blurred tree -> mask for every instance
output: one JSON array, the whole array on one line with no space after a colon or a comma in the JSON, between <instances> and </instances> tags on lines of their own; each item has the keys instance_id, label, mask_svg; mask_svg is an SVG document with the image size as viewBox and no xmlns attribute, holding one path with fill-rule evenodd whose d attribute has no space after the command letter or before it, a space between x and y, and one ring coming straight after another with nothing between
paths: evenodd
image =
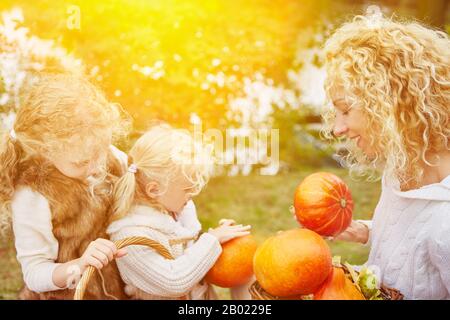
<instances>
[{"instance_id":1,"label":"blurred tree","mask_svg":"<svg viewBox=\"0 0 450 320\"><path fill-rule=\"evenodd\" d=\"M319 94L324 76L318 51L327 34L327 28L319 32L310 26L336 23L354 13L361 13L361 8L368 5L368 1L294 0L116 0L112 1L68 0L53 1L49 0L1 0L0 7L1 12L17 6L23 9L24 18L19 27L40 39L52 39L51 47L58 53L64 48L69 52L61 57L75 56L84 62L75 68L85 66L86 74L104 89L111 100L121 103L135 120L135 128L139 133L155 118L168 121L176 126L189 127L192 114L200 118L204 128L280 128L281 157L289 162L308 161L314 163L316 158L325 157L330 153L309 138L316 136L302 123L311 121L310 114L318 111L308 107L324 94ZM415 11L419 8L413 0L369 1L371 2ZM0 83L0 87L11 86L22 73L5 68L9 75ZM79 30L70 15L74 6L79 14ZM431 1L433 9L447 1ZM445 9L432 11L442 15ZM307 92L305 86L312 88L312 94ZM43 66L52 65L50 59Z\"/></svg>"},{"instance_id":2,"label":"blurred tree","mask_svg":"<svg viewBox=\"0 0 450 320\"><path fill-rule=\"evenodd\" d=\"M46 0L29 1L25 0L1 0L0 9L16 6L23 8L26 26L30 28L31 33L47 39L53 39L85 62L88 75L103 87L111 99L120 102L136 120L136 128L142 129L150 119L157 118L185 127L189 122L190 114L194 112L202 118L205 126L225 128L227 124L225 117L229 101L242 94L242 85L245 78L251 78L258 72L280 84L285 84L287 71L295 53L297 32L318 17L317 5L323 6L327 1L270 0L214 1L139 0L129 1L122 0L110 1L63 0L57 2ZM67 7L76 5L80 8L81 26L80 30L67 27Z\"/></svg>"}]
</instances>

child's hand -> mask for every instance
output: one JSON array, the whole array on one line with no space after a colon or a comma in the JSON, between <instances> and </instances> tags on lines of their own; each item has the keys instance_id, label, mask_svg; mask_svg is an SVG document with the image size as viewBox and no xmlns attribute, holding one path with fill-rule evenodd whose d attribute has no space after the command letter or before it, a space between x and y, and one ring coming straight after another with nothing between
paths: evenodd
<instances>
[{"instance_id":1,"label":"child's hand","mask_svg":"<svg viewBox=\"0 0 450 320\"><path fill-rule=\"evenodd\" d=\"M92 266L98 269L101 269L106 266L115 258L120 258L126 254L126 250L122 249L118 250L114 243L105 239L99 238L90 243L80 259L80 261L82 268L89 266Z\"/></svg>"},{"instance_id":2,"label":"child's hand","mask_svg":"<svg viewBox=\"0 0 450 320\"><path fill-rule=\"evenodd\" d=\"M99 238L91 242L81 257L67 262L57 266L53 272L52 277L53 283L60 288L69 288L74 289L76 286L83 273L88 266L92 266L98 269L102 269L106 265L115 258L119 258L126 255L126 250L122 249L118 250L113 242L108 240Z\"/></svg>"},{"instance_id":3,"label":"child's hand","mask_svg":"<svg viewBox=\"0 0 450 320\"><path fill-rule=\"evenodd\" d=\"M222 219L219 223L219 227L213 229L209 229L208 233L214 236L218 239L221 244L235 238L245 236L250 234L249 230L251 229L251 225L242 226L244 225L235 225L234 220L226 219Z\"/></svg>"},{"instance_id":4,"label":"child's hand","mask_svg":"<svg viewBox=\"0 0 450 320\"><path fill-rule=\"evenodd\" d=\"M223 224L230 225L235 225L236 223L236 221L232 219L222 219L219 221L219 225L225 225Z\"/></svg>"}]
</instances>

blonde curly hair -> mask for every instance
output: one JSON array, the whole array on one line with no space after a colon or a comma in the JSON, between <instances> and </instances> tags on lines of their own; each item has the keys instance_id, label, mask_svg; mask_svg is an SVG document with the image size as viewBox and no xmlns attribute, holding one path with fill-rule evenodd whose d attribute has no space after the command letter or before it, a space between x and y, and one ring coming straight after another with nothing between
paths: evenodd
<instances>
[{"instance_id":1,"label":"blonde curly hair","mask_svg":"<svg viewBox=\"0 0 450 320\"><path fill-rule=\"evenodd\" d=\"M90 159L94 150L109 148L114 139L125 136L129 130L130 122L118 105L108 102L102 92L82 76L67 74L42 74L36 84L29 88L17 113L14 125L14 136L7 132L2 133L0 145L0 232L7 235L10 218L10 202L16 188L15 184L19 174L18 167L21 162L31 157L38 157L50 159L53 155L62 155L67 159L74 161ZM93 184L98 183L106 176L106 162L99 171L103 171Z\"/></svg>"},{"instance_id":2,"label":"blonde curly hair","mask_svg":"<svg viewBox=\"0 0 450 320\"><path fill-rule=\"evenodd\" d=\"M376 150L376 156L370 158L363 154L355 145L348 144L348 152L343 159L352 172L365 173L370 172L369 177L375 177L380 168L389 176L394 177L403 185L417 186L423 171L423 165L437 165L439 159L429 156L449 149L450 128L449 123L450 97L450 42L447 34L427 28L416 22L397 21L380 16L357 16L351 21L338 28L325 44L326 73L325 90L330 103L332 91L339 87L343 89L351 108L360 108L367 120L372 142ZM323 115L325 125L323 133L326 138L333 139L333 125L335 117L335 109L330 107Z\"/></svg>"}]
</instances>

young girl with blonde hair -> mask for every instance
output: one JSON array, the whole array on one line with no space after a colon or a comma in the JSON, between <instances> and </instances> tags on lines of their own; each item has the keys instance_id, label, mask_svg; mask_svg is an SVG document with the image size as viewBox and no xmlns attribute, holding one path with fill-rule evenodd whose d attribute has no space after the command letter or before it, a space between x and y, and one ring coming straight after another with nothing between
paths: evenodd
<instances>
[{"instance_id":1,"label":"young girl with blonde hair","mask_svg":"<svg viewBox=\"0 0 450 320\"><path fill-rule=\"evenodd\" d=\"M97 276L89 286L86 299L107 299L113 296L124 297L123 286L115 264L107 264L114 258L125 254L124 250L118 250L113 243L105 239L111 208L112 182L126 170L126 155L111 146L112 138L126 129L118 108L107 101L98 89L81 77L60 74L42 76L37 83L30 89L17 114L13 130L3 135L0 148L0 198L2 223L3 227L11 217L16 249L26 286L19 297L25 299L73 299L74 286L81 273L90 265L102 270L102 274L106 279L104 286Z\"/></svg>"},{"instance_id":2,"label":"young girl with blonde hair","mask_svg":"<svg viewBox=\"0 0 450 320\"><path fill-rule=\"evenodd\" d=\"M371 249L368 264L378 270L381 282L388 286L399 289L407 299L450 299L450 151L449 147L450 129L449 113L450 103L450 40L445 33L429 29L415 22L397 22L383 17L377 8L370 15L357 17L352 21L341 26L328 40L325 46L327 78L325 89L334 106L325 115L328 137L345 137L349 143L348 152L344 160L353 172L364 171L370 168L372 173L379 169L383 171L381 196L371 222L354 221L337 239L371 244Z\"/></svg>"},{"instance_id":3,"label":"young girl with blonde hair","mask_svg":"<svg viewBox=\"0 0 450 320\"><path fill-rule=\"evenodd\" d=\"M115 205L115 221L108 227L108 232L113 240L136 236L142 236L154 240L165 247L175 260L168 260L151 248L139 246L129 246L127 255L117 261L122 278L127 285L126 292L134 299L205 299L214 297L212 287L202 281L207 272L215 263L221 252L221 244L231 239L249 234L250 226L235 225L233 220L222 220L220 226L200 235L201 227L191 198L199 193L207 182L213 165L213 160L205 147L201 143L194 141L189 133L172 128L163 124L154 126L136 141L129 153L129 171L116 182L114 191ZM236 294L243 288L237 288L231 293L237 298L248 298L247 294Z\"/></svg>"}]
</instances>

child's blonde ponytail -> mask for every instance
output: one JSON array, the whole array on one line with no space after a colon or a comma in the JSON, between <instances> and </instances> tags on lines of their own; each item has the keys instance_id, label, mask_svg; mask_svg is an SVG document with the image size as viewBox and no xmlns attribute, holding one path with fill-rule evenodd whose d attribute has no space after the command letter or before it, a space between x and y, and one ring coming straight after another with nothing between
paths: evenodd
<instances>
[{"instance_id":1,"label":"child's blonde ponytail","mask_svg":"<svg viewBox=\"0 0 450 320\"><path fill-rule=\"evenodd\" d=\"M134 202L136 189L136 175L135 164L132 164L126 173L115 183L114 188L113 194L114 202L114 213L113 218L114 220L119 219L126 215L132 206Z\"/></svg>"}]
</instances>

